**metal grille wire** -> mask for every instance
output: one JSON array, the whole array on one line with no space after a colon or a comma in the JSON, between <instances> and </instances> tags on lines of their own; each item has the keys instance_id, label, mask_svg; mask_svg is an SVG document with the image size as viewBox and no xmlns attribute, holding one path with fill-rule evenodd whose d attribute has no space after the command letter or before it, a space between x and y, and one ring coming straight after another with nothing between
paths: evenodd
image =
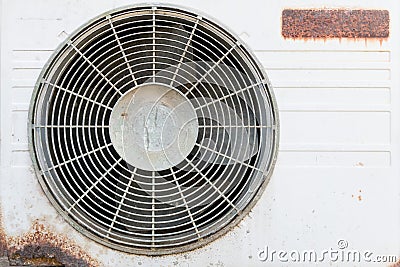
<instances>
[{"instance_id":1,"label":"metal grille wire","mask_svg":"<svg viewBox=\"0 0 400 267\"><path fill-rule=\"evenodd\" d=\"M188 250L200 246L225 233L246 215L266 186L276 158L278 139L278 118L272 90L262 67L237 38L212 20L177 7L156 5L128 7L110 12L87 23L58 48L40 75L32 98L29 126L32 156L41 185L49 198L62 215L76 228L96 241L119 250L143 254L163 254ZM136 87L145 84L163 84L179 91L188 98L195 110L198 122L198 136L194 147L188 157L174 167L160 171L147 171L132 166L115 151L110 136L110 117L114 106L123 94Z\"/></svg>"}]
</instances>

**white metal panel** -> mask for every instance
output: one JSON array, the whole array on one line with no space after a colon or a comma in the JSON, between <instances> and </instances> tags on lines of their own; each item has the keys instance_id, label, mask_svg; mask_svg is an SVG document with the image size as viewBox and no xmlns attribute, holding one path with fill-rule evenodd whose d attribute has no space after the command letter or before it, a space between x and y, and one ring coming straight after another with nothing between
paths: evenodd
<instances>
[{"instance_id":1,"label":"white metal panel","mask_svg":"<svg viewBox=\"0 0 400 267\"><path fill-rule=\"evenodd\" d=\"M350 167L357 167L361 168L366 167L389 167L391 163L390 152L384 151L328 151L328 148L324 151L301 150L301 149L294 150L286 149L288 150L282 149L280 156L280 166L285 166L289 167L300 166L323 167L327 166Z\"/></svg>"},{"instance_id":2,"label":"white metal panel","mask_svg":"<svg viewBox=\"0 0 400 267\"><path fill-rule=\"evenodd\" d=\"M386 144L390 142L390 112L358 112L336 111L338 112L308 111L304 112L300 111L296 111L290 112L282 112L281 121L281 127L282 131L281 138L281 143L310 144L350 144L354 145L365 144Z\"/></svg>"},{"instance_id":3,"label":"white metal panel","mask_svg":"<svg viewBox=\"0 0 400 267\"><path fill-rule=\"evenodd\" d=\"M228 1L176 1L176 3L195 8L215 17L238 33L255 52L267 70L275 89L282 123L281 148L277 168L267 189L253 211L239 226L222 238L203 248L185 254L156 258L141 257L120 253L103 247L85 238L61 220L42 192L30 167L29 153L27 148L26 121L30 94L40 70L51 53L66 35L89 19L109 9L139 1L61 1L39 0L31 1L9 0L2 3L1 35L1 152L0 203L6 233L11 236L20 235L29 230L32 221L38 219L51 226L53 231L64 234L81 245L105 266L157 266L161 265L198 266L210 265L243 266L266 265L257 259L258 252L266 246L276 250L322 250L334 247L339 239L346 239L352 249L367 249L381 255L400 255L400 200L399 195L400 123L400 74L399 5L397 1L313 0L260 1L235 3ZM383 42L348 39L319 41L286 40L280 35L281 9L289 7L310 8L332 7L389 9L391 16L391 37Z\"/></svg>"},{"instance_id":4,"label":"white metal panel","mask_svg":"<svg viewBox=\"0 0 400 267\"><path fill-rule=\"evenodd\" d=\"M358 87L347 87L339 88L333 87L317 88L319 87L291 88L282 87L276 90L276 94L280 101L280 110L302 109L331 110L346 110L350 111L363 110L373 111L378 110L388 110L391 102L390 88L386 87L377 88L371 87L360 88Z\"/></svg>"}]
</instances>

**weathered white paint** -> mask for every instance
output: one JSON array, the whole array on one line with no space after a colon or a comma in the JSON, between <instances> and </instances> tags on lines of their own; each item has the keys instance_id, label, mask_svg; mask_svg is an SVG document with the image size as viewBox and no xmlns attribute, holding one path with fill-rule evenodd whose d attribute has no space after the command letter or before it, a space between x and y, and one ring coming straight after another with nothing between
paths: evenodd
<instances>
[{"instance_id":1,"label":"weathered white paint","mask_svg":"<svg viewBox=\"0 0 400 267\"><path fill-rule=\"evenodd\" d=\"M130 0L62 1L40 0L3 0L1 14L1 90L0 94L1 118L1 151L0 204L6 233L12 237L28 231L34 219L40 219L52 227L55 232L66 234L106 266L244 266L267 265L257 260L258 251L266 246L276 250L322 250L336 247L339 239L347 240L352 250L368 250L376 254L400 256L400 79L400 5L398 1L352 0L329 0L242 1L180 0L173 3L197 9L214 17L237 33L254 51L265 67L275 89L281 120L281 148L276 169L267 190L249 216L237 227L224 237L201 249L184 254L154 258L124 254L98 245L81 235L61 220L42 192L32 171L27 144L26 123L30 95L41 67L64 37L89 19L112 8L139 2ZM391 17L390 39L382 41L348 40L304 41L283 39L280 34L280 17L282 9L287 7L308 8L336 7L389 9ZM351 265L365 266L365 262ZM340 267L344 263L331 264Z\"/></svg>"}]
</instances>

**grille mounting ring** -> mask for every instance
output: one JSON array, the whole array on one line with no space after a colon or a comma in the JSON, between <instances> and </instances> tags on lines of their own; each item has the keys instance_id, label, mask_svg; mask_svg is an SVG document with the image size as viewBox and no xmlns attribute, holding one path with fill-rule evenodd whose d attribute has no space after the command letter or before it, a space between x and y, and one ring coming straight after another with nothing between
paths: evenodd
<instances>
[{"instance_id":1,"label":"grille mounting ring","mask_svg":"<svg viewBox=\"0 0 400 267\"><path fill-rule=\"evenodd\" d=\"M224 234L241 220L255 204L267 185L275 164L278 148L279 126L277 108L272 90L262 66L247 47L234 34L207 16L175 6L162 4L130 6L110 11L88 22L70 36L54 53L39 76L32 98L29 114L28 130L31 154L39 182L53 205L72 226L95 241L121 251L149 255L159 255L186 251L202 246ZM129 103L133 96L140 99L141 91L153 100L149 105ZM149 152L161 151L156 160L140 158L137 153L141 147L147 157ZM127 132L126 139L118 134ZM127 142L135 143L133 149Z\"/></svg>"}]
</instances>

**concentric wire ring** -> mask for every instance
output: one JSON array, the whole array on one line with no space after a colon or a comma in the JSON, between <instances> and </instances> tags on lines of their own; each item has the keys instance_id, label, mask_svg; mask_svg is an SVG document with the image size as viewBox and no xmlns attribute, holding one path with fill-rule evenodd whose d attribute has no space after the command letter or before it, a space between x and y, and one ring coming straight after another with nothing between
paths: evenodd
<instances>
[{"instance_id":1,"label":"concentric wire ring","mask_svg":"<svg viewBox=\"0 0 400 267\"><path fill-rule=\"evenodd\" d=\"M273 93L262 67L244 45L233 35L209 18L172 6L151 5L128 7L112 11L100 16L83 26L59 47L41 73L32 97L29 120L30 145L34 164L40 182L49 199L62 215L77 229L94 240L115 249L141 254L157 255L183 251L199 247L225 233L242 219L253 206L267 184L275 162L278 143L278 117ZM164 168L151 170L138 168L134 161L128 162L120 149L116 149L112 128L115 119L111 115L121 97L138 88L161 87L171 88L188 100L195 113L197 138L191 151L181 162ZM131 136L129 131L143 131L135 125L135 129L123 129Z\"/></svg>"}]
</instances>

